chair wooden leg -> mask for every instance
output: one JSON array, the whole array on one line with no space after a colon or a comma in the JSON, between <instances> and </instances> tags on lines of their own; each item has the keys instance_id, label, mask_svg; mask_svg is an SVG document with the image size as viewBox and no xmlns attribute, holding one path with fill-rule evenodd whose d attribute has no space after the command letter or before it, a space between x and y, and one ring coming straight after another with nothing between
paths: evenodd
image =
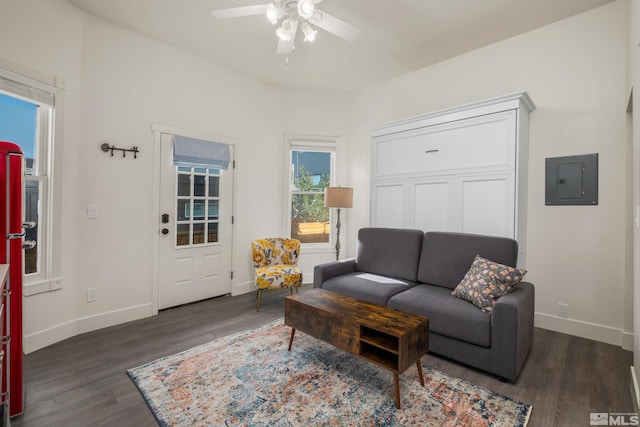
<instances>
[{"instance_id":1,"label":"chair wooden leg","mask_svg":"<svg viewBox=\"0 0 640 427\"><path fill-rule=\"evenodd\" d=\"M262 289L258 289L257 294L257 304L256 311L260 311L259 310L261 299Z\"/></svg>"}]
</instances>

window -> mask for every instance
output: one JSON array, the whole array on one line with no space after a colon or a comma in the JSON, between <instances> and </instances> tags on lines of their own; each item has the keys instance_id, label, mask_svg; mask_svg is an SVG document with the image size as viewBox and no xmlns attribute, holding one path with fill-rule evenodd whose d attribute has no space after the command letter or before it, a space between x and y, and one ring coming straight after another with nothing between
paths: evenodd
<instances>
[{"instance_id":1,"label":"window","mask_svg":"<svg viewBox=\"0 0 640 427\"><path fill-rule=\"evenodd\" d=\"M290 212L289 221L291 237L299 239L303 244L318 244L329 243L331 237L330 210L324 206L324 188L331 185L333 174L335 151L335 142L310 142L290 141L290 157L289 206Z\"/></svg>"},{"instance_id":2,"label":"window","mask_svg":"<svg viewBox=\"0 0 640 427\"><path fill-rule=\"evenodd\" d=\"M54 211L53 200L59 200L60 190L60 181L54 187L52 178L55 167L52 162L55 122L62 119L62 108L56 106L56 101L62 99L62 93L54 86L56 78L50 78L22 69L19 74L8 69L0 68L0 139L13 142L20 146L25 156L24 220L37 224L34 228L26 229L25 240L32 240L36 242L35 248L24 250L25 296L41 292L60 288L60 206Z\"/></svg>"},{"instance_id":3,"label":"window","mask_svg":"<svg viewBox=\"0 0 640 427\"><path fill-rule=\"evenodd\" d=\"M41 270L41 255L38 235L40 229L37 224L39 203L43 178L41 174L42 169L39 164L37 131L39 105L0 92L0 140L14 142L22 148L25 158L25 183L24 206L24 220L36 222L36 227L26 230L25 240L37 242L33 249L26 249L24 255L24 274L29 275L37 275ZM46 112L43 118L46 123ZM49 109L45 108L45 112Z\"/></svg>"}]
</instances>

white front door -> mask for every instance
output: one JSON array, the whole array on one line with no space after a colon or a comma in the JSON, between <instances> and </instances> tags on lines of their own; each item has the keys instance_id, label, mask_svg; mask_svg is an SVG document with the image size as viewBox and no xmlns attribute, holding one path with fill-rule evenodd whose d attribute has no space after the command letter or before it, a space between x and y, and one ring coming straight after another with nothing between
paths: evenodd
<instances>
[{"instance_id":1,"label":"white front door","mask_svg":"<svg viewBox=\"0 0 640 427\"><path fill-rule=\"evenodd\" d=\"M229 170L205 168L177 167L173 165L173 135L162 133L160 137L160 155L161 159L160 174L159 267L158 307L161 309L226 294L231 292L232 215L233 183L233 146L230 146L232 162Z\"/></svg>"}]
</instances>

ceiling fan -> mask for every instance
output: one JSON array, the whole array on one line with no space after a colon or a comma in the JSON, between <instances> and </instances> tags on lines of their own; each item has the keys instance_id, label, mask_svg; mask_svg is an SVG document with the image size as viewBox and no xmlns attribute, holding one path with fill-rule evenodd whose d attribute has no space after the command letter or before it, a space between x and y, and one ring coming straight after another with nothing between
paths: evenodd
<instances>
[{"instance_id":1,"label":"ceiling fan","mask_svg":"<svg viewBox=\"0 0 640 427\"><path fill-rule=\"evenodd\" d=\"M273 3L221 9L211 11L212 15L218 19L223 19L264 14L269 22L274 25L278 25L276 32L278 39L277 54L289 54L295 50L295 40L298 26L300 26L304 35L304 42L314 42L317 32L312 26L321 28L337 36L349 41L355 41L359 36L362 30L336 17L316 8L316 4L323 0L274 0Z\"/></svg>"}]
</instances>

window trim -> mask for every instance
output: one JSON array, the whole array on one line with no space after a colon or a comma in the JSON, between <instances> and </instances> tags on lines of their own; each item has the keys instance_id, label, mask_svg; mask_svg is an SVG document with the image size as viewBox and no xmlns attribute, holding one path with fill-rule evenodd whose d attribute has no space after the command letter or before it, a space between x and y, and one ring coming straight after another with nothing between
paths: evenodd
<instances>
[{"instance_id":1,"label":"window trim","mask_svg":"<svg viewBox=\"0 0 640 427\"><path fill-rule=\"evenodd\" d=\"M291 167L291 151L298 147L309 151L332 152L330 168L331 172L330 185L334 185L336 178L336 173L338 137L295 135L285 135L285 151L284 196L283 223L282 227L284 236L290 237L291 233L291 216L292 192L290 187L292 170ZM306 253L316 253L333 252L335 244L335 213L330 208L330 229L329 242L317 243L302 243Z\"/></svg>"},{"instance_id":2,"label":"window trim","mask_svg":"<svg viewBox=\"0 0 640 427\"><path fill-rule=\"evenodd\" d=\"M11 83L3 88L3 92L10 96L20 98L38 105L38 115L46 114L44 122L42 116L38 116L37 143L42 157L38 166L43 171L39 174L45 187L41 193L42 213L43 218L39 218L42 236L41 247L40 273L25 276L23 284L23 296L29 296L62 288L61 264L62 254L61 240L62 216L62 170L61 166L63 139L64 107L64 82L54 77L47 76L12 63L0 59L0 79ZM34 97L24 96L27 92L34 93ZM19 87L26 91L20 92ZM15 91L10 88L14 85Z\"/></svg>"}]
</instances>

